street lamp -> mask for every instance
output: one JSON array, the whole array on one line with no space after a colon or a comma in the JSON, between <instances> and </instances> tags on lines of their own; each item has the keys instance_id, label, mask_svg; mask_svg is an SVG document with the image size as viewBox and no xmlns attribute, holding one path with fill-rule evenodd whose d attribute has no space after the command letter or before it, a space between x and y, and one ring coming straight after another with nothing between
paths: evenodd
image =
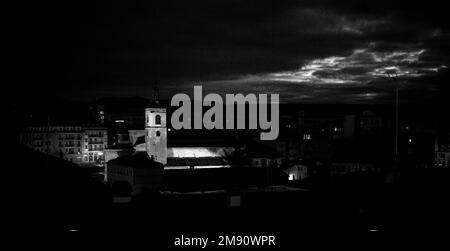
<instances>
[{"instance_id":1,"label":"street lamp","mask_svg":"<svg viewBox=\"0 0 450 251\"><path fill-rule=\"evenodd\" d=\"M385 73L386 73L388 80L395 83L395 144L394 155L395 161L398 161L398 126L399 122L398 105L399 103L398 98L399 90L397 82L398 80L398 75L396 70L392 69L388 70L387 69Z\"/></svg>"}]
</instances>

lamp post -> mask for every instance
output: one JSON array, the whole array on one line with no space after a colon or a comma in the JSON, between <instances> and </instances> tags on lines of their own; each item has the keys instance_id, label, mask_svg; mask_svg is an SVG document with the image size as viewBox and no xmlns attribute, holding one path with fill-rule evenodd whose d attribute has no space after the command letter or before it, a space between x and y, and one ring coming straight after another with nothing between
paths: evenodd
<instances>
[{"instance_id":1,"label":"lamp post","mask_svg":"<svg viewBox=\"0 0 450 251\"><path fill-rule=\"evenodd\" d=\"M399 161L398 160L398 137L399 117L399 111L398 107L399 105L399 99L398 101L399 95L399 90L397 82L398 82L398 75L396 71L394 70L387 70L386 72L387 78L391 81L395 83L395 139L394 158L395 162Z\"/></svg>"}]
</instances>

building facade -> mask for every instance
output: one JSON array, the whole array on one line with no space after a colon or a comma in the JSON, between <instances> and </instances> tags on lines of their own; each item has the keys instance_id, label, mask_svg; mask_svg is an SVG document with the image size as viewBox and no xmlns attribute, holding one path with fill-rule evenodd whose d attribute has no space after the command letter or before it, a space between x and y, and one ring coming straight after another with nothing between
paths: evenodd
<instances>
[{"instance_id":1,"label":"building facade","mask_svg":"<svg viewBox=\"0 0 450 251\"><path fill-rule=\"evenodd\" d=\"M86 127L83 132L84 142L83 155L83 159L82 164L87 164L104 165L104 151L108 146L107 144L108 140L108 133L106 128L100 127Z\"/></svg>"},{"instance_id":2,"label":"building facade","mask_svg":"<svg viewBox=\"0 0 450 251\"><path fill-rule=\"evenodd\" d=\"M103 164L103 151L107 146L107 129L99 127L67 126L32 126L27 128L21 135L20 143L32 149L81 165L86 164Z\"/></svg>"},{"instance_id":3,"label":"building facade","mask_svg":"<svg viewBox=\"0 0 450 251\"><path fill-rule=\"evenodd\" d=\"M435 152L435 165L439 167L449 167L450 165L450 144L439 144L441 145L437 145Z\"/></svg>"}]
</instances>

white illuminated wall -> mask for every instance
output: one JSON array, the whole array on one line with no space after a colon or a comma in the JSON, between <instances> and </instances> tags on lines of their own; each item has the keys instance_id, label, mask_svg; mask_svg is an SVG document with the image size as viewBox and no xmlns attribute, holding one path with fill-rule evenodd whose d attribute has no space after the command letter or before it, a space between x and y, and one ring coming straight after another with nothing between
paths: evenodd
<instances>
[{"instance_id":1,"label":"white illuminated wall","mask_svg":"<svg viewBox=\"0 0 450 251\"><path fill-rule=\"evenodd\" d=\"M189 157L224 157L226 154L231 152L233 148L211 147L170 147L172 148L168 148L168 157L184 158Z\"/></svg>"}]
</instances>

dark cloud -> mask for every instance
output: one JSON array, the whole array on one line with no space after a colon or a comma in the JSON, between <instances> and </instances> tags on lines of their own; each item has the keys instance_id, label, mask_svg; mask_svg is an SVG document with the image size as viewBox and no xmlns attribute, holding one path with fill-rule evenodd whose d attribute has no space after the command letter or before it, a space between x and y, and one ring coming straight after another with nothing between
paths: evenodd
<instances>
[{"instance_id":1,"label":"dark cloud","mask_svg":"<svg viewBox=\"0 0 450 251\"><path fill-rule=\"evenodd\" d=\"M222 92L238 90L244 92L280 92L281 97L290 102L331 102L335 101L358 102L380 102L389 92L380 82L386 69L393 67L403 75L404 88L411 90L423 88L428 85L422 82L429 78L438 78L449 63L449 30L446 10L441 2L428 1L419 5L404 1L375 1L371 3L363 1L270 1L263 0L243 1L206 1L149 1L120 3L106 2L47 2L29 8L29 14L21 21L28 27L23 31L31 40L27 46L36 53L30 55L39 67L37 74L39 84L31 85L34 95L50 94L77 99L91 99L96 97L112 95L150 95L153 81L158 78L163 94L168 97L177 92L190 92L194 83L202 83L207 90ZM432 82L431 100L437 89L442 88L442 83ZM410 55L421 51L415 60L407 60ZM338 64L328 62L334 58Z\"/></svg>"}]
</instances>

